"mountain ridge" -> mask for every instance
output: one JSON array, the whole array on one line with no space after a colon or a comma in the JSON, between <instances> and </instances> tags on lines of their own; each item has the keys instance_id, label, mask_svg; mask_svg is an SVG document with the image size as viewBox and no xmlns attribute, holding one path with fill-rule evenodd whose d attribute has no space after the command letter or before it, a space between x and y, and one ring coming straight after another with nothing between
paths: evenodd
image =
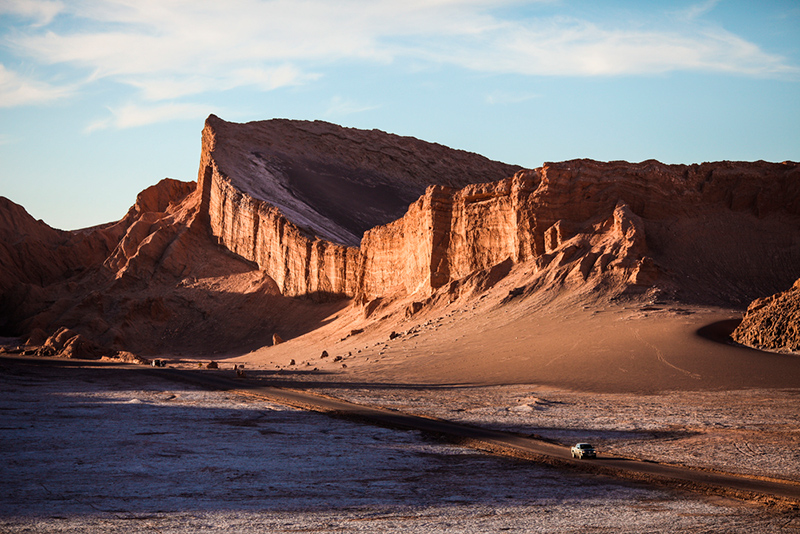
<instances>
[{"instance_id":1,"label":"mountain ridge","mask_svg":"<svg viewBox=\"0 0 800 534\"><path fill-rule=\"evenodd\" d=\"M3 268L0 323L5 335L46 336L65 326L110 349L152 354L252 349L270 345L275 333L286 340L318 327L331 312L347 306L362 307L366 317L389 301L408 301L412 315L434 299L476 298L517 266L526 273L514 293L524 298L569 293L586 302L623 297L673 300L744 308L750 301L787 287L800 276L800 167L797 163L723 162L683 165L572 160L526 170L446 147L380 132L341 128L329 123L279 120L232 124L211 115L204 128L197 183L166 179L142 192L127 215L119 222L74 232L56 231L22 214L21 208L7 201L0 204ZM349 182L337 212L327 193ZM203 324L213 324L219 335L204 331Z\"/></svg>"}]
</instances>

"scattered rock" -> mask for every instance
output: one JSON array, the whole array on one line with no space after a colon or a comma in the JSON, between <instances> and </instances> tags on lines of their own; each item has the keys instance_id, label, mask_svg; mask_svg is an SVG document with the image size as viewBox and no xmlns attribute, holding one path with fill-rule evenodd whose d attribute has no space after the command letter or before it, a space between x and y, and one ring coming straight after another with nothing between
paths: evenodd
<instances>
[{"instance_id":1,"label":"scattered rock","mask_svg":"<svg viewBox=\"0 0 800 534\"><path fill-rule=\"evenodd\" d=\"M219 364L215 361L210 361L206 366L207 369L219 369Z\"/></svg>"},{"instance_id":2,"label":"scattered rock","mask_svg":"<svg viewBox=\"0 0 800 534\"><path fill-rule=\"evenodd\" d=\"M34 350L34 354L41 356L56 356L74 359L85 359L94 360L99 359L105 356L113 356L115 352L97 345L82 335L66 327L60 327L54 334L47 338L42 346Z\"/></svg>"},{"instance_id":3,"label":"scattered rock","mask_svg":"<svg viewBox=\"0 0 800 534\"><path fill-rule=\"evenodd\" d=\"M417 314L423 307L423 302L414 301L407 306L405 310L405 317L410 318Z\"/></svg>"},{"instance_id":4,"label":"scattered rock","mask_svg":"<svg viewBox=\"0 0 800 534\"><path fill-rule=\"evenodd\" d=\"M34 328L30 333L25 345L30 346L40 346L44 344L47 340L47 335L45 331L40 328Z\"/></svg>"},{"instance_id":5,"label":"scattered rock","mask_svg":"<svg viewBox=\"0 0 800 534\"><path fill-rule=\"evenodd\" d=\"M329 355L327 351L325 350L323 350L320 357L322 359L327 358Z\"/></svg>"},{"instance_id":6,"label":"scattered rock","mask_svg":"<svg viewBox=\"0 0 800 534\"><path fill-rule=\"evenodd\" d=\"M800 279L798 279L792 288L780 293L753 301L748 308L741 323L731 335L736 342L756 348L776 351L793 352L800 351Z\"/></svg>"},{"instance_id":7,"label":"scattered rock","mask_svg":"<svg viewBox=\"0 0 800 534\"><path fill-rule=\"evenodd\" d=\"M274 333L272 338L272 342L273 346L275 346L285 342L283 338L282 338L276 333Z\"/></svg>"}]
</instances>

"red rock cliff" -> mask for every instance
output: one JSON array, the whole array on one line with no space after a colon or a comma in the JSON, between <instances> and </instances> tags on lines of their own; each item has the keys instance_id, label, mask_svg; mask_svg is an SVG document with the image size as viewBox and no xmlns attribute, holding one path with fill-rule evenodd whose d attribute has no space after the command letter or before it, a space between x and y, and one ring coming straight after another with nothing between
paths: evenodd
<instances>
[{"instance_id":1,"label":"red rock cliff","mask_svg":"<svg viewBox=\"0 0 800 534\"><path fill-rule=\"evenodd\" d=\"M107 347L150 352L182 350L205 351L264 346L276 331L283 336L296 336L319 325L340 303L325 305L284 296L346 296L361 302L396 296L456 295L493 284L517 264L523 285L512 292L560 290L615 296L627 291L665 292L674 299L737 306L790 287L800 276L800 167L797 163L725 162L683 165L576 160L525 170L438 145L379 132L348 129L326 123L278 120L236 125L211 116L204 130L198 184L167 179L141 193L127 215L117 223L65 233L32 219L20 206L0 197L0 332L17 336L40 330L49 335L64 326Z\"/></svg>"},{"instance_id":2,"label":"red rock cliff","mask_svg":"<svg viewBox=\"0 0 800 534\"><path fill-rule=\"evenodd\" d=\"M328 123L278 120L244 124L231 124L211 115L203 132L203 145L198 181L202 196L202 212L213 236L228 249L255 263L273 278L284 295L355 295L359 287L361 255L358 245L364 230L399 217L430 182L458 187L474 182L502 178L519 168L488 160L481 156L383 132L346 129Z\"/></svg>"},{"instance_id":3,"label":"red rock cliff","mask_svg":"<svg viewBox=\"0 0 800 534\"><path fill-rule=\"evenodd\" d=\"M796 276L800 267L800 235L795 229L800 213L800 168L796 164L742 163L721 162L698 165L666 165L651 161L636 164L581 160L552 164L493 183L471 185L459 190L431 186L401 220L367 231L361 248L362 258L359 292L367 300L389 294L429 291L509 259L516 263L530 261L553 282L592 280L596 285L609 275L630 286L648 286L661 277L685 284L693 279L714 280L713 288L702 289L702 284L688 284L696 298L740 302L776 283Z\"/></svg>"},{"instance_id":4,"label":"red rock cliff","mask_svg":"<svg viewBox=\"0 0 800 534\"><path fill-rule=\"evenodd\" d=\"M613 277L618 286L650 286L657 280L668 280L699 300L743 303L800 275L800 236L790 230L800 216L800 171L796 163L722 162L693 165L666 165L652 160L636 164L582 160L546 164L540 169L522 171L478 156L378 132L365 132L317 122L273 121L236 125L211 116L204 130L199 182L203 200L201 210L213 236L228 249L253 262L275 280L283 295L333 294L364 299L431 291L504 261L531 262L538 274L554 284L572 282L601 285ZM413 203L402 201L427 186ZM397 216L397 205L408 206L403 216ZM765 278L758 273L766 269L772 274Z\"/></svg>"}]
</instances>

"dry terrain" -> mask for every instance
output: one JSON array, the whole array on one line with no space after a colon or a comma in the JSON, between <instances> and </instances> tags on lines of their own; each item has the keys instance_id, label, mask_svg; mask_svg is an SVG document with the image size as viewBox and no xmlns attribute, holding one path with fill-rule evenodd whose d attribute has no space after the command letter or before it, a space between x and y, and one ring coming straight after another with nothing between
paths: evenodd
<instances>
[{"instance_id":1,"label":"dry terrain","mask_svg":"<svg viewBox=\"0 0 800 534\"><path fill-rule=\"evenodd\" d=\"M4 482L0 490L0 531L31 532L421 532L641 532L660 531L668 524L672 532L773 532L800 529L800 516L720 499L709 499L495 457L438 442L418 433L371 427L220 392L212 392L113 367L37 366L1 361L0 380L4 394L0 402L3 418L0 442L8 454L1 469ZM532 402L521 389L475 390L454 400L456 406L479 404L489 410L473 412L482 421L499 420L491 406L510 400ZM570 402L570 396L551 391L553 402Z\"/></svg>"},{"instance_id":2,"label":"dry terrain","mask_svg":"<svg viewBox=\"0 0 800 534\"><path fill-rule=\"evenodd\" d=\"M65 358L53 368L1 362L0 438L6 460L0 468L0 526L11 531L211 531L612 531L616 532L677 531L770 532L800 528L795 513L638 486L485 455L439 443L417 433L373 428L224 393L208 392L113 368L108 362L164 359L172 367L197 368L213 361L228 373L242 364L249 379L452 420L534 435L563 444L590 440L607 453L768 478L800 481L800 356L797 352L800 263L800 165L793 162L716 162L682 165L574 160L524 169L417 139L317 122L274 120L235 125L211 115L203 128L197 182L166 179L142 191L123 219L93 228L63 232L34 219L20 206L0 196L0 328L5 352ZM100 366L71 365L67 359L106 359Z\"/></svg>"}]
</instances>

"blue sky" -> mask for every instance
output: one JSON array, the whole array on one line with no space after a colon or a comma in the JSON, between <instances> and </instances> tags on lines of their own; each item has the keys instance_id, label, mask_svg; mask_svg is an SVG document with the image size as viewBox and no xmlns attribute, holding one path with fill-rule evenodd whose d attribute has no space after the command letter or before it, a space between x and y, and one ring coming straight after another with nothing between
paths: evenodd
<instances>
[{"instance_id":1,"label":"blue sky","mask_svg":"<svg viewBox=\"0 0 800 534\"><path fill-rule=\"evenodd\" d=\"M120 219L141 190L163 178L196 179L203 121L210 112L237 123L272 118L319 119L357 128L375 128L484 154L491 158L530 167L573 158L639 161L652 158L671 164L721 160L800 160L800 5L796 0L760 1L710 0L658 2L429 0L230 0L0 0L0 194L26 207L33 216L61 229L80 228Z\"/></svg>"}]
</instances>

